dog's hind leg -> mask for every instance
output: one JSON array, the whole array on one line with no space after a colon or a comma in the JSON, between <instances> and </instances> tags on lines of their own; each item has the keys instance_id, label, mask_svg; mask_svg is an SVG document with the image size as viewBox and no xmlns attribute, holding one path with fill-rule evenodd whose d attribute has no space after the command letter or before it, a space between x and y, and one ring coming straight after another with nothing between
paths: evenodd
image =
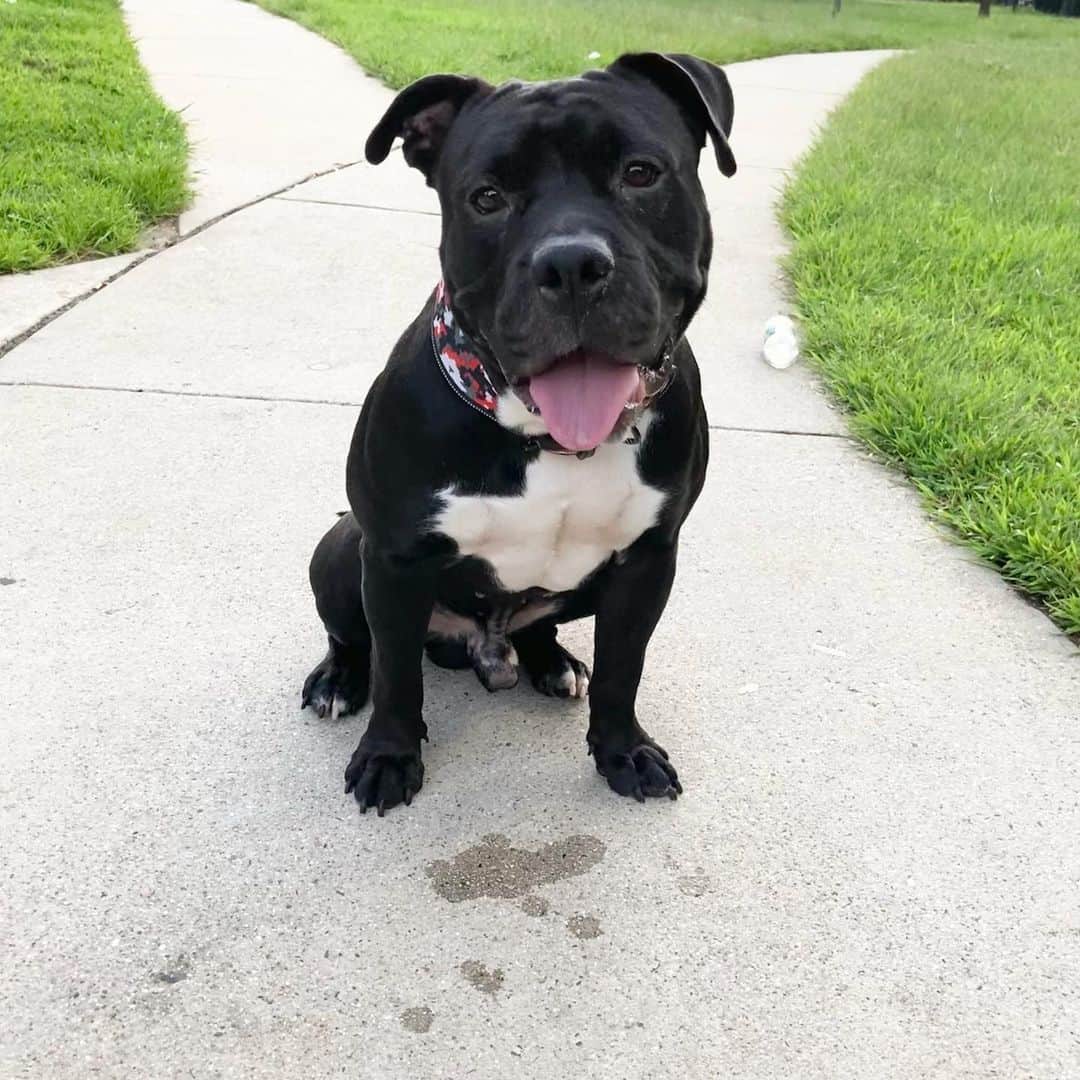
<instances>
[{"instance_id":1,"label":"dog's hind leg","mask_svg":"<svg viewBox=\"0 0 1080 1080\"><path fill-rule=\"evenodd\" d=\"M320 717L329 715L334 718L356 712L367 702L370 683L371 637L363 606L362 592L361 531L352 513L342 516L317 545L310 564L309 575L317 609L328 632L329 651L308 677L303 686L302 707L311 706Z\"/></svg>"},{"instance_id":2,"label":"dog's hind leg","mask_svg":"<svg viewBox=\"0 0 1080 1080\"><path fill-rule=\"evenodd\" d=\"M509 610L498 610L491 613L486 621L483 635L469 646L474 671L482 685L490 692L511 688L518 683L518 658L508 636Z\"/></svg>"},{"instance_id":3,"label":"dog's hind leg","mask_svg":"<svg viewBox=\"0 0 1080 1080\"><path fill-rule=\"evenodd\" d=\"M513 634L511 639L521 662L536 689L549 696L584 699L587 694L590 674L588 668L559 644L556 638L558 628L553 620L540 620Z\"/></svg>"}]
</instances>

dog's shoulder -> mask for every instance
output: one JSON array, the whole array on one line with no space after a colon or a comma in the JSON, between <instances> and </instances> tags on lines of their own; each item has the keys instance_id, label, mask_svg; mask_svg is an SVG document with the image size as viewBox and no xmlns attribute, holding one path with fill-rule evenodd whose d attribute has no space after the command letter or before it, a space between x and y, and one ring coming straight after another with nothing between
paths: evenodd
<instances>
[{"instance_id":1,"label":"dog's shoulder","mask_svg":"<svg viewBox=\"0 0 1080 1080\"><path fill-rule=\"evenodd\" d=\"M437 505L437 493L458 482L473 490L486 489L510 493L522 487L525 463L522 440L466 404L451 388L438 365L431 338L433 299L429 301L400 337L388 361L366 396L354 431L346 468L346 485L350 504L366 534L410 543L421 532Z\"/></svg>"},{"instance_id":2,"label":"dog's shoulder","mask_svg":"<svg viewBox=\"0 0 1080 1080\"><path fill-rule=\"evenodd\" d=\"M675 376L669 387L655 403L649 438L644 446L639 461L641 476L647 484L677 493L679 497L669 500L667 517L675 528L681 525L700 489L708 459L708 422L701 391L700 372L692 349L684 337L676 347L673 356Z\"/></svg>"}]
</instances>

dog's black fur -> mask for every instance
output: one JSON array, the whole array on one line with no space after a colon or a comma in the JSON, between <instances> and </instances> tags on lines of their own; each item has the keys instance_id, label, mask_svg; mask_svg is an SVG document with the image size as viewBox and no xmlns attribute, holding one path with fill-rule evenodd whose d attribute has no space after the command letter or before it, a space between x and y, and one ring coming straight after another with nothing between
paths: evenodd
<instances>
[{"instance_id":1,"label":"dog's black fur","mask_svg":"<svg viewBox=\"0 0 1080 1080\"><path fill-rule=\"evenodd\" d=\"M408 803L421 786L423 651L445 666L479 666L455 640L433 637L428 627L436 608L486 622L537 603L544 616L511 633L508 639L537 688L563 695L586 670L556 640L556 624L594 614L595 648L587 742L598 770L620 795L673 797L682 789L666 754L637 723L635 700L649 640L665 606L675 573L678 532L703 485L709 437L695 358L683 334L705 294L712 244L708 212L696 171L707 135L726 176L736 169L727 140L733 116L733 100L723 71L694 57L635 54L576 79L494 88L479 80L447 75L429 76L401 92L368 140L367 157L377 164L401 135L406 160L437 190L442 208L441 264L457 320L488 349L504 381L512 387L575 349L593 349L652 370L670 353L677 377L658 399L636 462L641 481L667 495L657 518L626 549L612 553L573 589L553 596L537 588L509 595L486 560L461 556L454 541L433 528L443 490L513 497L524 489L526 469L548 450L472 409L451 393L432 356L432 298L405 332L364 402L349 454L346 485L351 508L316 547L310 574L317 607L329 635L330 651L304 684L304 703L335 715L359 710L373 691L373 715L346 771L346 784L363 808ZM545 243L595 239L610 257L600 295L545 291L536 260Z\"/></svg>"}]
</instances>

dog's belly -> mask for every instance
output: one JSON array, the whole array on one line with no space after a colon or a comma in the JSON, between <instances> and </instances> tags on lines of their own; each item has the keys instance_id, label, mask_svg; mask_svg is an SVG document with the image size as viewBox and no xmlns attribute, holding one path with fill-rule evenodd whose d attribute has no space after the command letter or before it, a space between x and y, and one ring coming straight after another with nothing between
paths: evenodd
<instances>
[{"instance_id":1,"label":"dog's belly","mask_svg":"<svg viewBox=\"0 0 1080 1080\"><path fill-rule=\"evenodd\" d=\"M452 487L440 493L442 508L434 520L434 529L455 541L461 554L481 559L490 565L502 589L512 593L538 588L554 593L571 591L613 554L629 546L656 521L665 498L664 493L642 482L636 462L642 444L604 444L588 459L542 452L527 468L523 492L513 495L460 495Z\"/></svg>"}]
</instances>

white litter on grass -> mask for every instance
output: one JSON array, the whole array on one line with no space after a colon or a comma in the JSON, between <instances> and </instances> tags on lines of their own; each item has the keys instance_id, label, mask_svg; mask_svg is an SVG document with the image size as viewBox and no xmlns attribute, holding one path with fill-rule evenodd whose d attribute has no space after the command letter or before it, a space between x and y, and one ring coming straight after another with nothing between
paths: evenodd
<instances>
[{"instance_id":1,"label":"white litter on grass","mask_svg":"<svg viewBox=\"0 0 1080 1080\"><path fill-rule=\"evenodd\" d=\"M600 58L601 53L596 51L592 51L587 54L587 60L595 60ZM14 0L9 0L9 2L14 2Z\"/></svg>"},{"instance_id":2,"label":"white litter on grass","mask_svg":"<svg viewBox=\"0 0 1080 1080\"><path fill-rule=\"evenodd\" d=\"M765 325L762 351L765 361L775 369L787 369L798 359L799 349L795 325L787 315L777 314L770 318Z\"/></svg>"}]
</instances>

